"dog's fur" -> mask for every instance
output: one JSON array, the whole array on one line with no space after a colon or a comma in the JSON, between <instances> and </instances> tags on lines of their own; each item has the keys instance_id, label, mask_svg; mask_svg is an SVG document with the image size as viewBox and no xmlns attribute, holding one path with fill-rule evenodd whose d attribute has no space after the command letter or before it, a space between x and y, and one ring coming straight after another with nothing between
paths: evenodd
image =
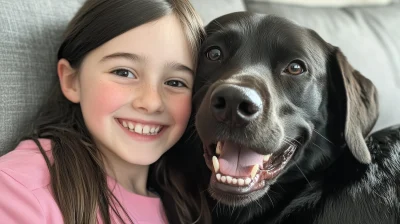
<instances>
[{"instance_id":1,"label":"dog's fur","mask_svg":"<svg viewBox=\"0 0 400 224\"><path fill-rule=\"evenodd\" d=\"M370 134L378 116L377 92L373 84L350 65L340 49L327 43L313 31L299 26L283 18L242 12L225 15L211 22L206 28L208 36L203 45L199 61L194 93L195 124L199 138L206 151L209 144L222 140L228 140L253 149L261 154L274 153L290 140L299 139L291 143L297 145L296 151L284 169L277 177L268 181L265 188L242 195L235 195L216 188L211 181L209 191L215 200L213 210L215 223L282 223L367 224L400 223L400 204L399 200L400 188L400 125ZM238 128L217 120L211 113L210 93L218 86L226 83L251 88L261 96L263 102L262 114L246 126ZM307 70L299 75L289 75L285 69L293 60L300 61ZM218 60L210 60L207 53L216 47L223 53Z\"/></svg>"}]
</instances>

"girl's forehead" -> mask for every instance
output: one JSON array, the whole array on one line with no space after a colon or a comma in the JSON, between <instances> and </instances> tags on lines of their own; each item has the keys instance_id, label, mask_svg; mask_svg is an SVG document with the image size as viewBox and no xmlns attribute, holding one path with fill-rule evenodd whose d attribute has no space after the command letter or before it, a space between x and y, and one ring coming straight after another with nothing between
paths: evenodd
<instances>
[{"instance_id":1,"label":"girl's forehead","mask_svg":"<svg viewBox=\"0 0 400 224\"><path fill-rule=\"evenodd\" d=\"M159 62L174 62L182 64L192 69L194 61L192 51L188 39L182 26L178 18L173 14L164 16L157 20L149 22L137 27L131 29L115 37L97 48L87 55L87 57L94 57L94 60L101 61L104 57L108 57L109 55L120 54L133 55L138 62L156 63Z\"/></svg>"}]
</instances>

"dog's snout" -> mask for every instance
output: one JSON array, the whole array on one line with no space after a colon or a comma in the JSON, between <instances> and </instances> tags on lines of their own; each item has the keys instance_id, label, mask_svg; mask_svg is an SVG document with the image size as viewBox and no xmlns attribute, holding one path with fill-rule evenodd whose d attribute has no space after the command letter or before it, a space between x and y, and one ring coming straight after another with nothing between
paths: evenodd
<instances>
[{"instance_id":1,"label":"dog's snout","mask_svg":"<svg viewBox=\"0 0 400 224\"><path fill-rule=\"evenodd\" d=\"M250 88L229 84L223 84L214 89L211 95L211 111L213 115L217 120L228 124L235 127L243 126L247 124L258 117L262 110L262 100L259 94L254 90Z\"/></svg>"}]
</instances>

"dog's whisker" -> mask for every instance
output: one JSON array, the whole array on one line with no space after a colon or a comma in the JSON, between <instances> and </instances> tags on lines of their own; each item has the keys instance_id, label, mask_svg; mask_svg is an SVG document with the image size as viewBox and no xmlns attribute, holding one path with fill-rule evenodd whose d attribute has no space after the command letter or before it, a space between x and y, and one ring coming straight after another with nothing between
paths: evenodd
<instances>
[{"instance_id":1,"label":"dog's whisker","mask_svg":"<svg viewBox=\"0 0 400 224\"><path fill-rule=\"evenodd\" d=\"M274 206L274 204L272 198L269 196L268 191L266 194L271 202L272 206L273 208Z\"/></svg>"},{"instance_id":2,"label":"dog's whisker","mask_svg":"<svg viewBox=\"0 0 400 224\"><path fill-rule=\"evenodd\" d=\"M297 140L294 138L292 138L288 136L284 136L284 138L286 138L292 141L294 141L300 145L302 144Z\"/></svg>"},{"instance_id":3,"label":"dog's whisker","mask_svg":"<svg viewBox=\"0 0 400 224\"><path fill-rule=\"evenodd\" d=\"M310 73L310 75L316 82L317 80L317 79L314 75Z\"/></svg>"},{"instance_id":4,"label":"dog's whisker","mask_svg":"<svg viewBox=\"0 0 400 224\"><path fill-rule=\"evenodd\" d=\"M312 186L309 180L308 179L297 164L296 160L294 163L295 165L306 180L308 183L311 188Z\"/></svg>"},{"instance_id":5,"label":"dog's whisker","mask_svg":"<svg viewBox=\"0 0 400 224\"><path fill-rule=\"evenodd\" d=\"M332 142L324 136L314 129L312 130L319 135L327 141L333 145L334 145L333 142Z\"/></svg>"},{"instance_id":6,"label":"dog's whisker","mask_svg":"<svg viewBox=\"0 0 400 224\"><path fill-rule=\"evenodd\" d=\"M291 146L295 146L296 145L289 140L285 139L282 140L287 144Z\"/></svg>"},{"instance_id":7,"label":"dog's whisker","mask_svg":"<svg viewBox=\"0 0 400 224\"><path fill-rule=\"evenodd\" d=\"M193 131L190 135L185 141L185 143L190 143L188 144L193 143L198 139L198 136L197 136L195 131Z\"/></svg>"},{"instance_id":8,"label":"dog's whisker","mask_svg":"<svg viewBox=\"0 0 400 224\"><path fill-rule=\"evenodd\" d=\"M326 151L323 149L318 145L313 142L312 143L313 145L317 147L323 151Z\"/></svg>"},{"instance_id":9,"label":"dog's whisker","mask_svg":"<svg viewBox=\"0 0 400 224\"><path fill-rule=\"evenodd\" d=\"M220 32L220 29L224 30L223 29L225 28L222 24L215 20L211 23L214 24L217 26L219 27L217 28L221 28L217 30Z\"/></svg>"},{"instance_id":10,"label":"dog's whisker","mask_svg":"<svg viewBox=\"0 0 400 224\"><path fill-rule=\"evenodd\" d=\"M280 187L285 193L287 191L282 187L283 186L278 183L275 184Z\"/></svg>"},{"instance_id":11,"label":"dog's whisker","mask_svg":"<svg viewBox=\"0 0 400 224\"><path fill-rule=\"evenodd\" d=\"M262 208L262 207L259 201L260 199L261 198L256 199L258 198L252 198L251 200L255 203L260 207L261 210ZM273 204L271 198L270 199L272 204Z\"/></svg>"},{"instance_id":12,"label":"dog's whisker","mask_svg":"<svg viewBox=\"0 0 400 224\"><path fill-rule=\"evenodd\" d=\"M236 204L236 203L232 206L228 206L232 209L230 213L232 217L233 215L235 210Z\"/></svg>"}]
</instances>

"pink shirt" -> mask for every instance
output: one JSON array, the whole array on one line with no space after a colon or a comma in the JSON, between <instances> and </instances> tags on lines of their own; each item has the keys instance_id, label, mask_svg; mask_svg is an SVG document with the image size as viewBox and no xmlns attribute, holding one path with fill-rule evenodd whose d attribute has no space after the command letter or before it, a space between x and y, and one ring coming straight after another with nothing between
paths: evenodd
<instances>
[{"instance_id":1,"label":"pink shirt","mask_svg":"<svg viewBox=\"0 0 400 224\"><path fill-rule=\"evenodd\" d=\"M5 155L0 158L0 223L15 224L42 224L46 223L51 224L58 224L63 223L61 212L52 195L50 188L50 175L44 159L35 143L30 140L20 142L16 149ZM108 185L135 224L151 224L166 223L162 202L159 198L154 198L138 195L128 191L118 184L112 178L108 177ZM51 141L47 139L41 139L40 142L52 162L51 145ZM115 215L111 212L111 220L118 220Z\"/></svg>"}]
</instances>

